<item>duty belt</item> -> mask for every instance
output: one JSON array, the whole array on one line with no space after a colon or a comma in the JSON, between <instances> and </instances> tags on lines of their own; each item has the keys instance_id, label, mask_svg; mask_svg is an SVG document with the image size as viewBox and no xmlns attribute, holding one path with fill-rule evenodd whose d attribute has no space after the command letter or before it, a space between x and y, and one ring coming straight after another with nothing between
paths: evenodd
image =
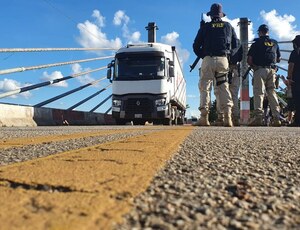
<instances>
[{"instance_id":1,"label":"duty belt","mask_svg":"<svg viewBox=\"0 0 300 230\"><path fill-rule=\"evenodd\" d=\"M259 68L273 68L270 66L256 66Z\"/></svg>"},{"instance_id":2,"label":"duty belt","mask_svg":"<svg viewBox=\"0 0 300 230\"><path fill-rule=\"evenodd\" d=\"M227 55L225 54L218 55L214 54L209 54L206 56L215 57L227 57Z\"/></svg>"},{"instance_id":3,"label":"duty belt","mask_svg":"<svg viewBox=\"0 0 300 230\"><path fill-rule=\"evenodd\" d=\"M257 66L257 68L267 68L276 69L276 66L274 65L269 65L267 66Z\"/></svg>"}]
</instances>

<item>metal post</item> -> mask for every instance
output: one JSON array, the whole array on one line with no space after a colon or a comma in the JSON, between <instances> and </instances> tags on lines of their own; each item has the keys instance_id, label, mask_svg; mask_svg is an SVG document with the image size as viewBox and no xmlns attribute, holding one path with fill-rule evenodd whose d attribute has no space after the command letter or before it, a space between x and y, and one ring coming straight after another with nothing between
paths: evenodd
<instances>
[{"instance_id":1,"label":"metal post","mask_svg":"<svg viewBox=\"0 0 300 230\"><path fill-rule=\"evenodd\" d=\"M247 125L250 117L250 108L249 87L249 73L245 80L244 79L241 83L240 98L240 121L241 125ZM240 18L239 27L240 25L240 36L241 44L243 48L243 58L241 62L241 76L244 76L248 68L247 60L248 46L248 26L251 22L246 18Z\"/></svg>"},{"instance_id":2,"label":"metal post","mask_svg":"<svg viewBox=\"0 0 300 230\"><path fill-rule=\"evenodd\" d=\"M145 27L147 31L148 29L148 42L151 43L155 43L156 41L156 30L158 30L158 28L155 23L156 22L149 22L147 27Z\"/></svg>"}]
</instances>

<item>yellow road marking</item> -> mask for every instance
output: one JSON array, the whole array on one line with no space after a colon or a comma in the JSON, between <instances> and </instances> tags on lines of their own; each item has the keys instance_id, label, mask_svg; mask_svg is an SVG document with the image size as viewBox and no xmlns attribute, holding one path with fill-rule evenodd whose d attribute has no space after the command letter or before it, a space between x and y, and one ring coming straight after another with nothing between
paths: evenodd
<instances>
[{"instance_id":1,"label":"yellow road marking","mask_svg":"<svg viewBox=\"0 0 300 230\"><path fill-rule=\"evenodd\" d=\"M111 229L114 224L122 221L122 216L130 210L133 198L146 189L149 185L154 175L160 170L190 132L192 127L172 128L121 140L98 145L34 160L0 167L0 195L1 199L0 212L1 229Z\"/></svg>"},{"instance_id":2,"label":"yellow road marking","mask_svg":"<svg viewBox=\"0 0 300 230\"><path fill-rule=\"evenodd\" d=\"M114 134L126 132L131 131L137 131L137 129L125 129L121 130L105 130L89 132L81 132L69 134L52 135L46 136L37 136L28 138L17 138L4 140L0 140L0 149L6 148L19 147L27 145L36 144L47 143L51 142L62 141L72 139L82 138L86 137L101 136L110 134Z\"/></svg>"}]
</instances>

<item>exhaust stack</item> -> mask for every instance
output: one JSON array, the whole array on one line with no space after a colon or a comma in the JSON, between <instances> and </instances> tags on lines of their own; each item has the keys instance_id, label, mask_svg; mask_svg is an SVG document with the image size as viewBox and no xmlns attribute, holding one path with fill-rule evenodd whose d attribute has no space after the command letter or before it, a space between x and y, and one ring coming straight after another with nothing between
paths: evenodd
<instances>
[{"instance_id":1,"label":"exhaust stack","mask_svg":"<svg viewBox=\"0 0 300 230\"><path fill-rule=\"evenodd\" d=\"M155 43L156 41L156 30L158 30L158 28L155 23L156 22L149 22L147 27L145 27L147 31L148 29L148 42L151 43Z\"/></svg>"}]
</instances>

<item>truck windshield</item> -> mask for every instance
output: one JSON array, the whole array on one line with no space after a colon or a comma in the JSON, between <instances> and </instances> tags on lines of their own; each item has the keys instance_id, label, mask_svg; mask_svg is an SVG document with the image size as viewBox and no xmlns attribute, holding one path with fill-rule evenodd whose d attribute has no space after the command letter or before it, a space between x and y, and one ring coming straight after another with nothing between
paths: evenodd
<instances>
[{"instance_id":1,"label":"truck windshield","mask_svg":"<svg viewBox=\"0 0 300 230\"><path fill-rule=\"evenodd\" d=\"M138 56L134 55L136 56L122 57L118 58L116 64L116 79L120 80L141 79L160 79L164 77L165 77L165 59L164 57L156 56Z\"/></svg>"}]
</instances>

